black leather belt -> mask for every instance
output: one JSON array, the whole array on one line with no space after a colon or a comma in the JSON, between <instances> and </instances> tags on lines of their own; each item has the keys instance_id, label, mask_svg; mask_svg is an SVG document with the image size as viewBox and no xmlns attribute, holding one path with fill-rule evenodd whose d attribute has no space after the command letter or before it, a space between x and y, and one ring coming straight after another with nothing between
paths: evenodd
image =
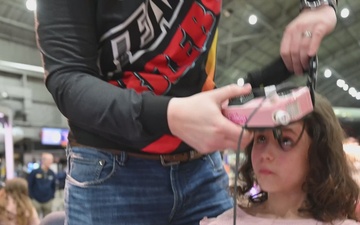
<instances>
[{"instance_id":1,"label":"black leather belt","mask_svg":"<svg viewBox=\"0 0 360 225\"><path fill-rule=\"evenodd\" d=\"M171 154L157 154L137 153L124 151L117 149L104 148L100 148L100 151L102 151L110 153L114 155L118 155L124 153L128 156L131 157L144 159L151 160L159 160L163 166L169 166L187 162L197 159L201 158L205 155L193 150L186 152L177 153ZM80 147L90 147L92 146L88 146L77 143L72 141L69 146Z\"/></svg>"}]
</instances>

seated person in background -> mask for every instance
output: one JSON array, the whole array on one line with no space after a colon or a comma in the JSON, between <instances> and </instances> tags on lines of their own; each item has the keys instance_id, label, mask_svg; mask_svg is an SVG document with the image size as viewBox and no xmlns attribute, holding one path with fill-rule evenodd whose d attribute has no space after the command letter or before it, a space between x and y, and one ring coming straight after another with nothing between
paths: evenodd
<instances>
[{"instance_id":1,"label":"seated person in background","mask_svg":"<svg viewBox=\"0 0 360 225\"><path fill-rule=\"evenodd\" d=\"M353 167L353 177L360 187L360 147L358 142L357 139L356 139L352 137L347 137L349 138L344 139L343 144L343 148L347 156Z\"/></svg>"},{"instance_id":2,"label":"seated person in background","mask_svg":"<svg viewBox=\"0 0 360 225\"><path fill-rule=\"evenodd\" d=\"M355 209L359 195L359 188L351 175L351 171L342 146L343 134L340 124L334 113L330 103L316 93L314 111L301 120L276 129L255 130L253 142L245 149L246 159L240 169L241 185L237 194L239 198L246 198L251 188L256 184L261 188L260 192L248 198L247 204L237 206L236 224L241 225L264 224L300 225L340 224L345 225L358 224L355 220ZM233 208L215 218L211 219L204 218L199 224L203 225L222 225L233 224Z\"/></svg>"},{"instance_id":3,"label":"seated person in background","mask_svg":"<svg viewBox=\"0 0 360 225\"><path fill-rule=\"evenodd\" d=\"M344 139L343 144L346 145L350 145L359 146L359 141L354 137L348 137Z\"/></svg>"},{"instance_id":4,"label":"seated person in background","mask_svg":"<svg viewBox=\"0 0 360 225\"><path fill-rule=\"evenodd\" d=\"M5 187L0 190L0 225L38 225L40 222L38 215L35 209L32 204L28 194L28 185L26 180L22 178L13 178L5 182Z\"/></svg>"},{"instance_id":5,"label":"seated person in background","mask_svg":"<svg viewBox=\"0 0 360 225\"><path fill-rule=\"evenodd\" d=\"M352 163L353 167L353 177L356 182L357 182L358 186L360 186L360 148L359 143L357 139L353 137L346 137L343 142L343 146L345 153L346 153L349 160ZM357 220L360 220L360 205L359 201L356 208L356 212Z\"/></svg>"}]
</instances>

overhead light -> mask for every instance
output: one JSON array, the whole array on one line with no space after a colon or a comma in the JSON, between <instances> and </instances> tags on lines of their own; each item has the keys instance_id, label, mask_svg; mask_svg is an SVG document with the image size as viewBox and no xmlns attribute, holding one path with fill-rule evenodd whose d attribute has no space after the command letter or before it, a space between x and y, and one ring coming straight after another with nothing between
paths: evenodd
<instances>
[{"instance_id":1,"label":"overhead light","mask_svg":"<svg viewBox=\"0 0 360 225\"><path fill-rule=\"evenodd\" d=\"M256 24L258 19L256 15L250 15L248 20L249 24L254 25Z\"/></svg>"},{"instance_id":2,"label":"overhead light","mask_svg":"<svg viewBox=\"0 0 360 225\"><path fill-rule=\"evenodd\" d=\"M341 79L338 79L336 85L337 83L337 86L341 88L345 85L345 81Z\"/></svg>"},{"instance_id":3,"label":"overhead light","mask_svg":"<svg viewBox=\"0 0 360 225\"><path fill-rule=\"evenodd\" d=\"M343 90L346 91L348 91L349 87L349 85L348 84L344 84L343 86Z\"/></svg>"},{"instance_id":4,"label":"overhead light","mask_svg":"<svg viewBox=\"0 0 360 225\"><path fill-rule=\"evenodd\" d=\"M33 11L36 10L36 0L27 0L26 3L26 7L29 11Z\"/></svg>"},{"instance_id":5,"label":"overhead light","mask_svg":"<svg viewBox=\"0 0 360 225\"><path fill-rule=\"evenodd\" d=\"M359 100L360 100L360 93L359 91L356 95L356 99Z\"/></svg>"},{"instance_id":6,"label":"overhead light","mask_svg":"<svg viewBox=\"0 0 360 225\"><path fill-rule=\"evenodd\" d=\"M244 86L245 82L244 78L239 78L237 81L237 85L241 87Z\"/></svg>"},{"instance_id":7,"label":"overhead light","mask_svg":"<svg viewBox=\"0 0 360 225\"><path fill-rule=\"evenodd\" d=\"M332 74L332 71L330 69L326 69L324 72L324 77L326 78L330 78Z\"/></svg>"},{"instance_id":8,"label":"overhead light","mask_svg":"<svg viewBox=\"0 0 360 225\"><path fill-rule=\"evenodd\" d=\"M8 93L5 91L3 91L0 93L1 97L5 99L9 97Z\"/></svg>"},{"instance_id":9,"label":"overhead light","mask_svg":"<svg viewBox=\"0 0 360 225\"><path fill-rule=\"evenodd\" d=\"M349 16L350 12L348 8L343 8L340 13L340 16L343 18L347 18Z\"/></svg>"},{"instance_id":10,"label":"overhead light","mask_svg":"<svg viewBox=\"0 0 360 225\"><path fill-rule=\"evenodd\" d=\"M348 92L349 92L349 94L353 97L355 97L357 93L356 89L353 87L351 87Z\"/></svg>"}]
</instances>

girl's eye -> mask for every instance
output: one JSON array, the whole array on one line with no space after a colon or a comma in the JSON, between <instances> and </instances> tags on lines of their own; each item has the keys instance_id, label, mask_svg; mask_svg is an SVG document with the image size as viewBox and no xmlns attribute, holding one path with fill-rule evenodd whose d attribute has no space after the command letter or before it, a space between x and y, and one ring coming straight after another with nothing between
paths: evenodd
<instances>
[{"instance_id":1,"label":"girl's eye","mask_svg":"<svg viewBox=\"0 0 360 225\"><path fill-rule=\"evenodd\" d=\"M285 137L282 137L280 143L281 141L281 145L284 150L287 150L293 147L294 142L289 138Z\"/></svg>"},{"instance_id":2,"label":"girl's eye","mask_svg":"<svg viewBox=\"0 0 360 225\"><path fill-rule=\"evenodd\" d=\"M255 140L256 140L256 143L260 144L265 143L266 139L267 138L263 135L258 135Z\"/></svg>"}]
</instances>

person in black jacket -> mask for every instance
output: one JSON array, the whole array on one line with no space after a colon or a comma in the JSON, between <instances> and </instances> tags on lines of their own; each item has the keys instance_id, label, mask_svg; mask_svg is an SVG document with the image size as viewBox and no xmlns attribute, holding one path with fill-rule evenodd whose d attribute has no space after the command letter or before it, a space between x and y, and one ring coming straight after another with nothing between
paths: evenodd
<instances>
[{"instance_id":1,"label":"person in black jacket","mask_svg":"<svg viewBox=\"0 0 360 225\"><path fill-rule=\"evenodd\" d=\"M37 0L36 29L38 43L43 59L46 87L52 95L59 109L68 120L70 128L69 145L67 149L68 165L65 200L66 224L158 224L197 224L203 216L213 217L232 207L233 203L227 191L228 179L223 167L219 150L236 148L242 128L229 121L221 112L228 99L249 93L252 89L249 85L242 87L231 85L215 89L214 83L217 39L217 28L221 11L221 1L209 0L86 0L59 1L55 0ZM303 69L302 63L309 59L309 54L315 54L323 37L335 28L336 16L332 7L324 5L313 10L305 9L287 28L282 41L281 53L287 66L297 73ZM252 140L252 133L245 130L241 144L242 149Z\"/></svg>"},{"instance_id":2,"label":"person in black jacket","mask_svg":"<svg viewBox=\"0 0 360 225\"><path fill-rule=\"evenodd\" d=\"M29 195L32 200L33 204L37 211L39 216L44 217L52 211L53 200L55 195L56 185L56 176L54 172L49 168L53 162L53 155L50 153L43 153L41 157L41 164L40 168L32 170L27 179L28 179L29 191Z\"/></svg>"}]
</instances>

